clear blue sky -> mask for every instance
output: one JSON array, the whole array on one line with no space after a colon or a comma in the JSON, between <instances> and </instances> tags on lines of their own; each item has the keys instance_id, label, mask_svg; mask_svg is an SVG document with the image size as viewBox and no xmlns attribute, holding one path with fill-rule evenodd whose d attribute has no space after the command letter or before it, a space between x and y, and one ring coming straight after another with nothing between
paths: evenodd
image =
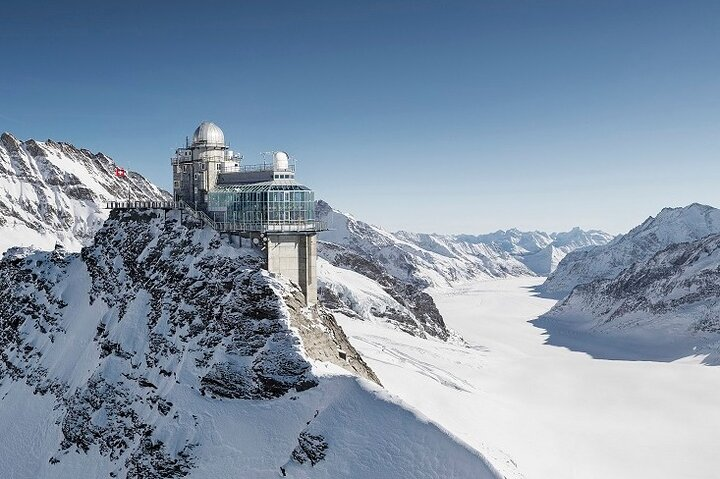
<instances>
[{"instance_id":1,"label":"clear blue sky","mask_svg":"<svg viewBox=\"0 0 720 479\"><path fill-rule=\"evenodd\" d=\"M228 140L251 161L263 151L285 149L298 159L299 178L334 206L387 228L419 231L480 233L501 228L564 230L576 225L622 233L665 206L681 206L695 201L720 205L720 1L671 1L379 1L125 2L2 2L0 90L0 128L21 138L56 139L104 152L162 186L170 188L169 157L201 120L212 120L222 127Z\"/></svg>"}]
</instances>

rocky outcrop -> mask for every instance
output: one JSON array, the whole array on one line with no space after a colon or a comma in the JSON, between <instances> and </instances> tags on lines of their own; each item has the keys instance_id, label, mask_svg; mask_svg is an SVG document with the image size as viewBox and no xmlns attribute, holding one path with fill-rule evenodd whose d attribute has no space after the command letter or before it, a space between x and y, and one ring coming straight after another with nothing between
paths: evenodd
<instances>
[{"instance_id":1,"label":"rocky outcrop","mask_svg":"<svg viewBox=\"0 0 720 479\"><path fill-rule=\"evenodd\" d=\"M292 451L292 457L297 463L302 464L309 462L311 466L315 466L319 462L325 458L326 452L328 445L323 436L319 435L313 435L303 430L298 439L298 446Z\"/></svg>"},{"instance_id":2,"label":"rocky outcrop","mask_svg":"<svg viewBox=\"0 0 720 479\"><path fill-rule=\"evenodd\" d=\"M0 262L0 288L5 292L0 305L0 421L7 429L0 439L0 468L9 477L60 478L128 477L133 478L227 477L238 474L267 479L286 472L290 478L336 477L350 470L363 470L366 477L396 477L408 474L407 465L417 464L409 474L415 477L438 477L450 467L466 476L499 477L483 458L432 424L395 403L372 382L378 380L325 309L304 308L300 291L288 282L261 269L263 259L256 249L228 244L217 233L174 211L114 211L91 245L74 254L59 246L48 253L18 247L7 252ZM357 450L379 460L370 463Z\"/></svg>"},{"instance_id":3,"label":"rocky outcrop","mask_svg":"<svg viewBox=\"0 0 720 479\"><path fill-rule=\"evenodd\" d=\"M380 385L380 381L362 357L350 343L345 333L337 323L332 312L324 307L317 305L310 308L305 307L303 297L299 289L292 286L289 290L291 294L286 295L284 299L288 309L291 323L301 340L304 351L311 359L331 363L341 367L357 375Z\"/></svg>"},{"instance_id":4,"label":"rocky outcrop","mask_svg":"<svg viewBox=\"0 0 720 479\"><path fill-rule=\"evenodd\" d=\"M217 234L190 223L181 224L179 215L156 212L113 212L106 226L97 233L93 244L77 255L58 248L51 252L12 249L0 263L0 287L8 293L0 307L0 381L21 381L34 388L35 394L52 395L60 411L62 436L52 460L58 464L69 451L96 449L130 477L182 477L193 467L192 441L179 450L168 451L161 440L154 439L157 418L177 415L175 404L166 393L182 383L208 397L259 400L281 397L290 391L301 392L318 385L301 350L301 341L290 328L307 326L307 322L296 323L288 316L283 286L259 268L263 259L251 249L238 249L223 243ZM94 357L95 369L81 384L70 384L52 371L53 357L70 352L80 320L88 342L82 351L71 351L75 355ZM357 357L354 364L367 378L375 375ZM339 344L346 340L341 331L333 331Z\"/></svg>"}]
</instances>

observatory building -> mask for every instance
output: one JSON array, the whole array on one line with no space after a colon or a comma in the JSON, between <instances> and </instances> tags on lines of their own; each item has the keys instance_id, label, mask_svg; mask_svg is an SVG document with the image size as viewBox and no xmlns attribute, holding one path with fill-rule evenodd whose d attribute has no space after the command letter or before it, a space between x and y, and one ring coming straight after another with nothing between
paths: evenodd
<instances>
[{"instance_id":1,"label":"observatory building","mask_svg":"<svg viewBox=\"0 0 720 479\"><path fill-rule=\"evenodd\" d=\"M177 149L172 159L174 200L186 203L218 231L240 236L265 252L268 271L282 275L299 286L309 305L317 302L317 277L316 272L317 232L324 228L315 220L315 204L313 191L295 181L295 162L283 151L270 152L265 160L257 164L244 165L242 156L233 152L225 142L223 131L212 122L202 122L195 131L191 143L187 138L185 147Z\"/></svg>"}]
</instances>

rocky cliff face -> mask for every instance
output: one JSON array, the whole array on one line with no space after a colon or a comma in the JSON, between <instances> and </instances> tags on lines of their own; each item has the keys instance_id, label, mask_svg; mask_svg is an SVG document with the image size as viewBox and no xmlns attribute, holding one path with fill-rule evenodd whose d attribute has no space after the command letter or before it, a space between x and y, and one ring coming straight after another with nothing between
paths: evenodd
<instances>
[{"instance_id":1,"label":"rocky cliff face","mask_svg":"<svg viewBox=\"0 0 720 479\"><path fill-rule=\"evenodd\" d=\"M88 243L107 217L108 213L104 208L104 202L112 200L123 200L160 201L169 199L169 195L136 173L128 171L126 179L115 176L115 162L101 153L93 153L66 143L60 143L49 140L43 142L32 140L20 141L7 132L0 135L0 253L13 246L33 246L43 249L52 249L56 243L72 251L79 251L80 247Z\"/></svg>"},{"instance_id":2,"label":"rocky cliff face","mask_svg":"<svg viewBox=\"0 0 720 479\"><path fill-rule=\"evenodd\" d=\"M454 264L455 273L433 264L433 255L398 239L381 229L356 220L333 209L327 203L320 201L318 205L318 217L332 226L332 230L319 234L319 299L327 307L366 319L375 318L392 323L404 331L422 337L431 336L446 340L450 334L433 300L424 290L436 281L446 282L442 275L462 274ZM355 275L348 275L345 270L353 271Z\"/></svg>"},{"instance_id":3,"label":"rocky cliff face","mask_svg":"<svg viewBox=\"0 0 720 479\"><path fill-rule=\"evenodd\" d=\"M260 269L262 258L253 249L230 246L213 231L189 222L177 212L166 214L161 211L115 212L82 253L70 253L60 247L46 253L20 248L11 249L0 262L0 287L6 294L0 304L0 421L6 430L0 439L0 469L11 477L58 478L123 477L133 478L226 477L240 471L249 477L337 477L343 470L365 470L367 477L401 477L408 464L411 477L435 477L444 470L460 471L461 477L496 477L482 458L381 395L373 383L356 379L355 375L377 381L328 313L301 307L299 292L289 283Z\"/></svg>"},{"instance_id":4,"label":"rocky cliff face","mask_svg":"<svg viewBox=\"0 0 720 479\"><path fill-rule=\"evenodd\" d=\"M543 285L542 289L548 294L561 297L568 294L575 286L591 282L598 279L612 279L636 262L646 260L659 251L673 244L697 240L712 234L720 233L720 210L700 204L693 204L683 208L665 208L655 217L651 217L625 235L617 238L606 245L573 252L565 257Z\"/></svg>"}]
</instances>

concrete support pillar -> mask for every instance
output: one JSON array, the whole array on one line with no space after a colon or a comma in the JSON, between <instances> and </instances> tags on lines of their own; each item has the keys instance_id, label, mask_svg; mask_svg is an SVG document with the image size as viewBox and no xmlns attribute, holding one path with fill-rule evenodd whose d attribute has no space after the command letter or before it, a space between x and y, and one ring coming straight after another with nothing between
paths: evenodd
<instances>
[{"instance_id":1,"label":"concrete support pillar","mask_svg":"<svg viewBox=\"0 0 720 479\"><path fill-rule=\"evenodd\" d=\"M307 234L300 233L298 234L268 234L267 249L267 257L268 271L279 274L292 281L298 286L305 296L307 306L317 303L317 269L316 265L317 251L317 238L315 233Z\"/></svg>"}]
</instances>

